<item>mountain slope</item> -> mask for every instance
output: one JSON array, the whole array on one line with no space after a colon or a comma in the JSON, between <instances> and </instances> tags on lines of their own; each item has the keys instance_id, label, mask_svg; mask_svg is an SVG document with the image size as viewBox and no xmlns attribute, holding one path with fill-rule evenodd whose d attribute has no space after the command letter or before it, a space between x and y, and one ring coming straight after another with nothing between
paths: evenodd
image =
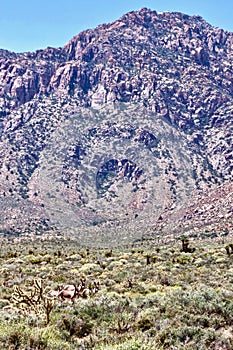
<instances>
[{"instance_id":1,"label":"mountain slope","mask_svg":"<svg viewBox=\"0 0 233 350\"><path fill-rule=\"evenodd\" d=\"M75 227L119 220L128 223L139 216L144 220L151 218L154 223L166 207L181 206L194 191L206 190L232 180L232 141L233 85L232 50L233 34L211 26L198 16L189 16L179 13L159 13L145 9L127 14L114 23L101 25L94 29L85 31L76 36L62 48L49 48L32 53L16 54L0 49L0 166L0 199L5 203L2 207L2 226L17 230L21 222L7 224L5 209L19 206L27 208L33 203L35 222L39 220L42 228L49 227L48 218L51 226ZM24 218L28 218L28 212L25 208Z\"/></svg>"}]
</instances>

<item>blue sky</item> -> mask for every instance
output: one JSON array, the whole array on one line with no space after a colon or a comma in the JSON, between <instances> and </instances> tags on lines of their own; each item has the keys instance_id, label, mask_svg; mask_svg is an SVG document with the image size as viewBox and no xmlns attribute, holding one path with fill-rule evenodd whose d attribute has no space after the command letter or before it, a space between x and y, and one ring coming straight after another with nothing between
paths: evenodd
<instances>
[{"instance_id":1,"label":"blue sky","mask_svg":"<svg viewBox=\"0 0 233 350\"><path fill-rule=\"evenodd\" d=\"M177 11L192 15L192 14L201 15L208 23L233 32L233 0L144 0L76 0L1 0L0 17L0 48L6 49L17 52L32 51L50 46L57 47L62 46L74 36L84 29L93 28L100 24L112 22L120 17L127 12L145 7L158 11Z\"/></svg>"}]
</instances>

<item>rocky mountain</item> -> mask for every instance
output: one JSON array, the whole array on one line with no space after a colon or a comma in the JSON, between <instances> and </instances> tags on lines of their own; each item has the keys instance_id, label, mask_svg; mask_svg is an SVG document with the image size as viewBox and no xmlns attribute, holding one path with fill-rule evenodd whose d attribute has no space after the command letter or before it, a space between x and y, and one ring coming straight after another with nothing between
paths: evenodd
<instances>
[{"instance_id":1,"label":"rocky mountain","mask_svg":"<svg viewBox=\"0 0 233 350\"><path fill-rule=\"evenodd\" d=\"M191 230L195 227L206 227L213 219L218 206L213 203L211 208L203 206L209 215L200 215L199 208L209 193L225 193L219 207L218 229L225 228L232 230L232 204L233 142L233 33L213 27L198 16L190 16L179 13L159 13L144 8L136 12L129 12L113 23L101 25L94 29L84 31L73 38L62 48L49 48L31 53L14 53L0 49L0 229L4 232L39 232L52 228L79 230L84 227L96 233L112 229L120 231L126 227L133 232L157 228L161 231L174 229L174 225L181 230ZM196 210L190 214L187 203ZM227 202L227 210L223 205Z\"/></svg>"}]
</instances>

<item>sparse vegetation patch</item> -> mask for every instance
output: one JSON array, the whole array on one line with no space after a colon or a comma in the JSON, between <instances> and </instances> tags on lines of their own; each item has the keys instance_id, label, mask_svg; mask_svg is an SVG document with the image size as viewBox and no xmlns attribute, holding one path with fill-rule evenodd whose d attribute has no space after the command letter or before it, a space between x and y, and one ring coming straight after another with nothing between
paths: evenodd
<instances>
[{"instance_id":1,"label":"sparse vegetation patch","mask_svg":"<svg viewBox=\"0 0 233 350\"><path fill-rule=\"evenodd\" d=\"M185 237L171 243L159 246L151 241L109 249L95 249L78 245L76 241L71 239L29 240L10 239L1 241L0 266L1 297L0 302L0 348L9 349L94 349L98 350L117 349L146 349L225 349L229 350L233 348L232 324L233 306L233 287L232 256L225 247L231 247L231 242L225 243L214 240L192 240L191 245Z\"/></svg>"}]
</instances>

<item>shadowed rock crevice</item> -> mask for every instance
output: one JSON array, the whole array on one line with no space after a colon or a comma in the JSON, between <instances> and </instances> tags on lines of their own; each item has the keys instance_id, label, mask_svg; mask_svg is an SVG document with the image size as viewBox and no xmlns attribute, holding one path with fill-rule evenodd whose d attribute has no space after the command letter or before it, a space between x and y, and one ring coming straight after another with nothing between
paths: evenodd
<instances>
[{"instance_id":1,"label":"shadowed rock crevice","mask_svg":"<svg viewBox=\"0 0 233 350\"><path fill-rule=\"evenodd\" d=\"M137 182L142 174L143 174L143 170L138 168L135 163L127 159L118 160L116 159L110 159L101 166L97 173L96 178L96 186L97 192L99 196L104 196L106 191L111 192L111 196L115 196L114 185L115 181L124 180L122 181L132 182L136 192L137 188L138 190L138 186Z\"/></svg>"}]
</instances>

